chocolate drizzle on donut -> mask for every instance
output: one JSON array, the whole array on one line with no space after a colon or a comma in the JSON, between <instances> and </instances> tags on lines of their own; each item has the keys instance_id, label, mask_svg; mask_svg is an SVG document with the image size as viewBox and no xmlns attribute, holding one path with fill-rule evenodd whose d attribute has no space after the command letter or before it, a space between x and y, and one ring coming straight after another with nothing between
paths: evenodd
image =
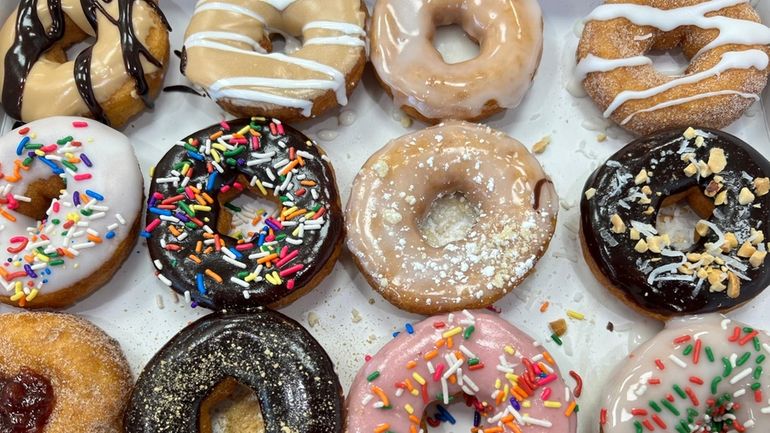
<instances>
[{"instance_id":1,"label":"chocolate drizzle on donut","mask_svg":"<svg viewBox=\"0 0 770 433\"><path fill-rule=\"evenodd\" d=\"M199 413L202 403L217 385L230 377L254 391L258 399L264 420L266 433L338 433L344 430L344 411L342 390L332 362L320 344L300 325L291 319L277 312L261 309L249 314L211 314L188 326L168 342L150 361L141 373L129 403L124 422L126 433L193 433L199 431Z\"/></svg>"},{"instance_id":2,"label":"chocolate drizzle on donut","mask_svg":"<svg viewBox=\"0 0 770 433\"><path fill-rule=\"evenodd\" d=\"M546 185L553 185L553 183L549 178L544 178L537 181L535 185L533 195L534 199L533 204L533 209L537 211L540 207L540 200L542 192L542 188Z\"/></svg>"},{"instance_id":3,"label":"chocolate drizzle on donut","mask_svg":"<svg viewBox=\"0 0 770 433\"><path fill-rule=\"evenodd\" d=\"M212 309L236 310L278 304L308 284L313 284L337 251L343 235L343 219L333 170L322 150L300 132L276 121L255 118L223 122L194 133L173 146L156 166L150 190L145 233L151 257L155 261L159 279L179 293L189 297L193 304ZM237 239L227 234L230 225L222 211L234 197L233 192L275 202L280 212L269 216L261 212L247 215L254 229Z\"/></svg>"},{"instance_id":4,"label":"chocolate drizzle on donut","mask_svg":"<svg viewBox=\"0 0 770 433\"><path fill-rule=\"evenodd\" d=\"M760 182L770 183L770 162L748 144L729 134L715 130L675 129L638 139L616 153L587 179L581 204L581 230L586 254L612 286L621 292L627 301L659 317L724 311L743 304L757 295L770 284L770 271L764 261L766 247L763 232L770 222L770 195L756 185ZM675 250L655 227L657 216L667 198L687 193L695 187L714 210L712 215L699 223L700 238L685 251ZM751 201L746 200L748 192L752 194ZM722 150L725 158L719 158Z\"/></svg>"},{"instance_id":5,"label":"chocolate drizzle on donut","mask_svg":"<svg viewBox=\"0 0 770 433\"><path fill-rule=\"evenodd\" d=\"M64 36L65 22L60 0L48 0L48 8L52 21L49 30L44 29L37 11L38 0L21 0L18 11L15 40L5 57L5 78L3 88L2 103L9 115L17 119L21 118L24 91L26 79L33 66L45 52ZM142 64L142 57L160 69L163 65L136 36L133 21L133 10L136 0L118 0L119 15L117 20L109 14L99 0L81 0L81 6L87 19L94 30L98 28L97 14L101 12L119 30L123 59L127 73L135 82L136 92L148 107L152 106L149 96L149 89ZM96 98L91 80L91 64L93 47L88 47L78 54L73 72L77 89L92 117L101 122L109 124L103 109ZM165 16L153 0L144 0L147 5L156 12L166 27L170 30L169 24ZM114 0L101 0L108 4Z\"/></svg>"},{"instance_id":6,"label":"chocolate drizzle on donut","mask_svg":"<svg viewBox=\"0 0 770 433\"><path fill-rule=\"evenodd\" d=\"M26 368L22 368L20 372L12 377L4 377L0 374L0 433L40 433L44 431L47 422L53 410L55 401L54 392L51 382L46 378Z\"/></svg>"}]
</instances>

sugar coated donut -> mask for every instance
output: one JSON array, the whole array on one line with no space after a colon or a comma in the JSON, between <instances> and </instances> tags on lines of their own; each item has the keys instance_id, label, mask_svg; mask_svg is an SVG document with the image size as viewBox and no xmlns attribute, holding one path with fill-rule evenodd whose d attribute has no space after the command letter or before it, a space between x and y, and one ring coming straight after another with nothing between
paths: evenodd
<instances>
[{"instance_id":1,"label":"sugar coated donut","mask_svg":"<svg viewBox=\"0 0 770 433\"><path fill-rule=\"evenodd\" d=\"M35 0L21 0L17 9L7 20L0 30L0 52L5 60L4 68L0 68L0 85L2 89L2 105L8 115L26 122L59 115L88 116L117 127L125 125L129 119L151 104L161 87L169 57L168 24L154 0L51 0L46 3ZM67 60L67 50L71 47L94 36L96 42L79 53L75 59Z\"/></svg>"},{"instance_id":2,"label":"sugar coated donut","mask_svg":"<svg viewBox=\"0 0 770 433\"><path fill-rule=\"evenodd\" d=\"M599 419L601 433L626 433L656 431L687 433L763 432L770 428L770 406L767 399L770 394L770 384L763 375L764 360L770 355L770 338L767 333L716 314L672 319L661 332L637 349L616 369L602 398Z\"/></svg>"},{"instance_id":3,"label":"sugar coated donut","mask_svg":"<svg viewBox=\"0 0 770 433\"><path fill-rule=\"evenodd\" d=\"M323 150L300 132L274 119L253 118L223 122L191 134L172 147L156 166L151 186L144 235L161 281L196 305L214 309L238 309L264 305L276 307L289 304L317 285L332 269L340 252L344 235L343 217L333 169ZM277 210L239 208L230 203L243 193L273 203ZM232 232L235 220L246 221L247 231Z\"/></svg>"},{"instance_id":4,"label":"sugar coated donut","mask_svg":"<svg viewBox=\"0 0 770 433\"><path fill-rule=\"evenodd\" d=\"M232 379L253 390L259 400L265 432L320 433L342 433L344 426L344 401L341 387L332 362L322 347L301 325L277 312L261 310L245 314L231 314L213 313L191 324L172 339L151 359L141 374L131 397L125 420L126 433L194 433L210 431L212 425L204 425L202 406L219 384Z\"/></svg>"},{"instance_id":5,"label":"sugar coated donut","mask_svg":"<svg viewBox=\"0 0 770 433\"><path fill-rule=\"evenodd\" d=\"M58 433L89 432L122 433L122 418L133 381L128 365L118 343L91 323L72 315L36 312L28 313L0 314L0 327L8 331L0 334L0 431L12 433Z\"/></svg>"},{"instance_id":6,"label":"sugar coated donut","mask_svg":"<svg viewBox=\"0 0 770 433\"><path fill-rule=\"evenodd\" d=\"M138 237L143 197L143 181L133 149L126 136L93 120L74 117L56 117L32 122L0 137L0 265L0 302L33 308L65 308L108 282L131 251Z\"/></svg>"},{"instance_id":7,"label":"sugar coated donut","mask_svg":"<svg viewBox=\"0 0 770 433\"><path fill-rule=\"evenodd\" d=\"M423 425L426 408L432 403L446 406L462 396L477 410L473 431L505 431L535 433L557 432L575 433L577 426L576 398L565 384L558 367L550 355L528 335L497 316L488 313L463 311L463 313L431 317L413 326L409 332L400 334L376 353L358 372L346 400L348 433L395 432L418 432ZM438 413L448 412L441 406Z\"/></svg>"},{"instance_id":8,"label":"sugar coated donut","mask_svg":"<svg viewBox=\"0 0 770 433\"><path fill-rule=\"evenodd\" d=\"M348 98L360 80L366 61L366 33L364 29L367 16L366 5L360 0L277 0L261 1L241 0L226 2L203 0L197 3L193 17L187 29L185 37L182 71L195 85L199 86L224 109L237 116L265 116L276 117L289 121L317 116L338 106L347 104ZM270 37L277 34L283 36L286 41L285 53L274 52Z\"/></svg>"},{"instance_id":9,"label":"sugar coated donut","mask_svg":"<svg viewBox=\"0 0 770 433\"><path fill-rule=\"evenodd\" d=\"M519 284L527 276L546 249L555 228L558 205L555 189L538 162L520 142L488 127L457 121L452 121L395 139L369 158L355 179L347 207L347 244L359 268L371 285L393 304L408 311L426 314L487 306L499 299ZM419 227L438 198L460 192L476 210L478 217L470 232L464 237L441 246L429 241Z\"/></svg>"},{"instance_id":10,"label":"sugar coated donut","mask_svg":"<svg viewBox=\"0 0 770 433\"><path fill-rule=\"evenodd\" d=\"M736 120L756 100L767 83L770 28L762 25L754 8L746 0L608 0L589 15L577 51L578 64L575 77L582 82L587 92L604 112L604 117L610 118L623 127L638 134L646 134L663 129L696 125L721 129ZM690 63L682 75L667 75L656 70L651 59L645 55L652 51L670 50L680 46Z\"/></svg>"},{"instance_id":11,"label":"sugar coated donut","mask_svg":"<svg viewBox=\"0 0 770 433\"><path fill-rule=\"evenodd\" d=\"M690 128L665 131L634 141L612 156L590 176L585 185L581 206L581 238L586 261L601 283L627 304L643 313L662 320L672 316L731 310L752 299L770 284L770 272L764 263L767 249L763 231L770 223L770 162L740 139L720 131ZM656 230L657 216L663 206L685 199L702 219L694 227L696 238L692 246L680 251L672 246L669 234Z\"/></svg>"},{"instance_id":12,"label":"sugar coated donut","mask_svg":"<svg viewBox=\"0 0 770 433\"><path fill-rule=\"evenodd\" d=\"M483 2L466 0L378 0L374 7L371 34L371 60L381 84L394 99L395 104L411 116L430 123L435 123L444 119L479 120L507 108L517 107L530 87L541 58L543 41L543 24L540 6L536 0L488 0ZM480 54L474 58L457 64L447 64L432 43L436 27L458 23L480 46Z\"/></svg>"}]
</instances>

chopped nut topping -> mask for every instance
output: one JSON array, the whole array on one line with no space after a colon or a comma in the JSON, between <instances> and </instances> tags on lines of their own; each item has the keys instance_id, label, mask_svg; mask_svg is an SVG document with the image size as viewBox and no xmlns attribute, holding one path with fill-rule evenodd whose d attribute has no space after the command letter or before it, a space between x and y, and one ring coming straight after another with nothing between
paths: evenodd
<instances>
[{"instance_id":1,"label":"chopped nut topping","mask_svg":"<svg viewBox=\"0 0 770 433\"><path fill-rule=\"evenodd\" d=\"M737 238L734 233L730 232L729 232L725 234L725 241L723 245L722 246L722 251L727 252L737 247L738 246L738 242Z\"/></svg>"},{"instance_id":2,"label":"chopped nut topping","mask_svg":"<svg viewBox=\"0 0 770 433\"><path fill-rule=\"evenodd\" d=\"M631 228L630 231L630 239L633 240L639 240L640 238L640 233L637 229L633 228Z\"/></svg>"},{"instance_id":3,"label":"chopped nut topping","mask_svg":"<svg viewBox=\"0 0 770 433\"><path fill-rule=\"evenodd\" d=\"M744 258L748 258L752 256L757 250L757 249L748 242L746 240L741 246L737 253L738 256Z\"/></svg>"},{"instance_id":4,"label":"chopped nut topping","mask_svg":"<svg viewBox=\"0 0 770 433\"><path fill-rule=\"evenodd\" d=\"M611 227L612 232L617 233L624 233L626 230L626 225L618 214L613 214L611 217L610 221L612 225L612 229Z\"/></svg>"},{"instance_id":5,"label":"chopped nut topping","mask_svg":"<svg viewBox=\"0 0 770 433\"><path fill-rule=\"evenodd\" d=\"M711 268L708 272L708 281L710 285L710 291L723 291L726 287L722 282L727 279L727 274L719 270Z\"/></svg>"},{"instance_id":6,"label":"chopped nut topping","mask_svg":"<svg viewBox=\"0 0 770 433\"><path fill-rule=\"evenodd\" d=\"M702 177L708 177L712 175L713 173L706 162L705 162L701 160L697 162L697 163L699 174Z\"/></svg>"},{"instance_id":7,"label":"chopped nut topping","mask_svg":"<svg viewBox=\"0 0 770 433\"><path fill-rule=\"evenodd\" d=\"M695 140L695 144L698 148L703 146L705 144L705 140L703 136L697 136Z\"/></svg>"},{"instance_id":8,"label":"chopped nut topping","mask_svg":"<svg viewBox=\"0 0 770 433\"><path fill-rule=\"evenodd\" d=\"M736 298L740 295L740 291L741 283L739 278L732 272L728 272L728 276L727 293L728 297L732 298Z\"/></svg>"},{"instance_id":9,"label":"chopped nut topping","mask_svg":"<svg viewBox=\"0 0 770 433\"><path fill-rule=\"evenodd\" d=\"M708 233L710 229L704 220L701 220L696 223L695 229L699 236L704 236Z\"/></svg>"},{"instance_id":10,"label":"chopped nut topping","mask_svg":"<svg viewBox=\"0 0 770 433\"><path fill-rule=\"evenodd\" d=\"M644 168L642 168L635 178L635 184L638 185L649 182L649 176L647 170Z\"/></svg>"},{"instance_id":11,"label":"chopped nut topping","mask_svg":"<svg viewBox=\"0 0 770 433\"><path fill-rule=\"evenodd\" d=\"M751 236L749 237L753 238L752 242L752 245L757 245L763 242L765 238L762 230L756 230L753 228L751 228Z\"/></svg>"},{"instance_id":12,"label":"chopped nut topping","mask_svg":"<svg viewBox=\"0 0 770 433\"><path fill-rule=\"evenodd\" d=\"M646 195L650 195L652 194L652 190L651 189L648 185L644 185L641 189L641 192Z\"/></svg>"},{"instance_id":13,"label":"chopped nut topping","mask_svg":"<svg viewBox=\"0 0 770 433\"><path fill-rule=\"evenodd\" d=\"M690 275L694 274L695 271L691 268L690 269L689 263L685 263L687 264L681 266L677 269L679 273L685 274L686 275Z\"/></svg>"},{"instance_id":14,"label":"chopped nut topping","mask_svg":"<svg viewBox=\"0 0 770 433\"><path fill-rule=\"evenodd\" d=\"M755 191L757 196L762 196L767 194L770 190L770 178L765 177L763 178L755 178L753 182Z\"/></svg>"},{"instance_id":15,"label":"chopped nut topping","mask_svg":"<svg viewBox=\"0 0 770 433\"><path fill-rule=\"evenodd\" d=\"M685 173L687 177L691 177L695 175L698 171L698 167L693 163L690 163L686 168L685 166L684 173Z\"/></svg>"},{"instance_id":16,"label":"chopped nut topping","mask_svg":"<svg viewBox=\"0 0 770 433\"><path fill-rule=\"evenodd\" d=\"M643 205L652 203L650 198L645 196L639 199L639 204L643 204Z\"/></svg>"},{"instance_id":17,"label":"chopped nut topping","mask_svg":"<svg viewBox=\"0 0 770 433\"><path fill-rule=\"evenodd\" d=\"M688 139L688 140L696 137L697 135L695 128L689 127L683 133L684 138Z\"/></svg>"},{"instance_id":18,"label":"chopped nut topping","mask_svg":"<svg viewBox=\"0 0 770 433\"><path fill-rule=\"evenodd\" d=\"M598 142L602 142L606 141L607 137L608 136L604 133L599 133L596 138Z\"/></svg>"},{"instance_id":19,"label":"chopped nut topping","mask_svg":"<svg viewBox=\"0 0 770 433\"><path fill-rule=\"evenodd\" d=\"M699 261L701 258L701 254L695 253L688 253L686 256L688 261L693 262L693 263Z\"/></svg>"},{"instance_id":20,"label":"chopped nut topping","mask_svg":"<svg viewBox=\"0 0 770 433\"><path fill-rule=\"evenodd\" d=\"M699 279L704 279L708 278L708 274L707 270L703 267L701 267L697 270L696 275Z\"/></svg>"},{"instance_id":21,"label":"chopped nut topping","mask_svg":"<svg viewBox=\"0 0 770 433\"><path fill-rule=\"evenodd\" d=\"M719 206L725 204L727 201L727 192L726 190L719 193L718 193L714 200L714 205Z\"/></svg>"},{"instance_id":22,"label":"chopped nut topping","mask_svg":"<svg viewBox=\"0 0 770 433\"><path fill-rule=\"evenodd\" d=\"M704 192L704 196L705 195L708 197L714 197L719 191L722 187L722 185L714 180L711 180L707 186Z\"/></svg>"},{"instance_id":23,"label":"chopped nut topping","mask_svg":"<svg viewBox=\"0 0 770 433\"><path fill-rule=\"evenodd\" d=\"M591 199L594 197L597 191L595 188L589 188L589 189L584 192L586 199L590 200Z\"/></svg>"},{"instance_id":24,"label":"chopped nut topping","mask_svg":"<svg viewBox=\"0 0 770 433\"><path fill-rule=\"evenodd\" d=\"M566 333L567 329L567 323L565 319L559 319L549 323L549 326L553 333L560 337Z\"/></svg>"},{"instance_id":25,"label":"chopped nut topping","mask_svg":"<svg viewBox=\"0 0 770 433\"><path fill-rule=\"evenodd\" d=\"M754 252L749 259L749 263L755 268L756 268L760 267L763 263L766 257L767 253L766 251L760 251L758 250Z\"/></svg>"},{"instance_id":26,"label":"chopped nut topping","mask_svg":"<svg viewBox=\"0 0 770 433\"><path fill-rule=\"evenodd\" d=\"M551 142L551 137L549 136L545 136L542 138L532 146L532 152L536 154L540 154L543 153Z\"/></svg>"},{"instance_id":27,"label":"chopped nut topping","mask_svg":"<svg viewBox=\"0 0 770 433\"><path fill-rule=\"evenodd\" d=\"M644 239L640 239L637 243L634 248L637 252L642 253L644 253L648 251L648 246L647 241L646 243Z\"/></svg>"},{"instance_id":28,"label":"chopped nut topping","mask_svg":"<svg viewBox=\"0 0 770 433\"><path fill-rule=\"evenodd\" d=\"M643 210L643 214L647 215L651 215L653 213L655 209L651 206L649 206L644 212Z\"/></svg>"},{"instance_id":29,"label":"chopped nut topping","mask_svg":"<svg viewBox=\"0 0 770 433\"><path fill-rule=\"evenodd\" d=\"M712 148L709 153L708 166L710 170L714 173L720 173L726 166L727 162L725 154L723 149L719 148Z\"/></svg>"},{"instance_id":30,"label":"chopped nut topping","mask_svg":"<svg viewBox=\"0 0 770 433\"><path fill-rule=\"evenodd\" d=\"M647 243L648 249L654 253L660 253L664 244L664 242L661 236L653 236L647 238Z\"/></svg>"},{"instance_id":31,"label":"chopped nut topping","mask_svg":"<svg viewBox=\"0 0 770 433\"><path fill-rule=\"evenodd\" d=\"M739 203L742 205L750 204L754 201L755 197L754 195L748 188L744 187L740 191L738 198Z\"/></svg>"}]
</instances>

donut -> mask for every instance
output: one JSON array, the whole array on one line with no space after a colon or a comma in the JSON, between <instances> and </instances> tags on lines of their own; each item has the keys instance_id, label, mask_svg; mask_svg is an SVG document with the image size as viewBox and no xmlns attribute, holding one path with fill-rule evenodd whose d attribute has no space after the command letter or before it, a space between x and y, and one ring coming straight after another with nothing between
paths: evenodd
<instances>
[{"instance_id":1,"label":"donut","mask_svg":"<svg viewBox=\"0 0 770 433\"><path fill-rule=\"evenodd\" d=\"M476 121L506 109L517 107L529 89L540 62L543 44L543 21L540 6L536 0L492 0L486 1L456 0L378 0L374 6L371 29L371 61L381 84L397 105L410 116L428 123L437 123L445 119ZM460 63L447 64L431 42L438 27L458 23L481 48L477 57Z\"/></svg>"},{"instance_id":2,"label":"donut","mask_svg":"<svg viewBox=\"0 0 770 433\"><path fill-rule=\"evenodd\" d=\"M641 313L660 320L675 316L727 311L744 304L756 296L770 284L770 273L764 264L767 251L763 231L770 223L770 162L742 140L718 130L688 128L664 131L635 140L614 154L587 179L581 201L580 235L585 259L597 279L622 301ZM661 208L685 199L701 219L694 226L695 242L683 251L672 247L670 234L659 232L655 226Z\"/></svg>"},{"instance_id":3,"label":"donut","mask_svg":"<svg viewBox=\"0 0 770 433\"><path fill-rule=\"evenodd\" d=\"M126 359L118 343L90 322L73 315L37 312L0 314L0 327L7 331L0 334L0 432L49 433L96 432L115 433L122 432L122 419L133 381Z\"/></svg>"},{"instance_id":4,"label":"donut","mask_svg":"<svg viewBox=\"0 0 770 433\"><path fill-rule=\"evenodd\" d=\"M163 283L184 296L192 306L231 310L267 305L275 308L289 304L313 288L330 273L340 253L344 236L343 217L333 169L323 150L300 132L276 120L255 117L220 123L194 133L174 145L155 167L150 190L145 230L140 234L145 237L158 277ZM261 199L276 208L246 210L235 207L231 202L243 194ZM232 233L234 215L248 222L249 231Z\"/></svg>"},{"instance_id":5,"label":"donut","mask_svg":"<svg viewBox=\"0 0 770 433\"><path fill-rule=\"evenodd\" d=\"M602 405L599 416L601 433L617 433L649 431L692 432L724 432L765 431L770 425L770 407L766 398L770 393L770 386L763 376L763 363L770 352L770 339L767 333L717 314L708 314L673 319L666 323L665 329L634 351L615 370L600 401Z\"/></svg>"},{"instance_id":6,"label":"donut","mask_svg":"<svg viewBox=\"0 0 770 433\"><path fill-rule=\"evenodd\" d=\"M124 126L132 117L151 105L161 88L169 57L168 23L154 0L59 0L43 2L36 0L21 0L17 9L5 22L0 31L0 52L5 60L4 68L0 68L1 102L7 114L16 119L28 122L52 116L87 116L118 128ZM94 43L83 50L73 59L68 59L67 50L91 37L95 39Z\"/></svg>"},{"instance_id":7,"label":"donut","mask_svg":"<svg viewBox=\"0 0 770 433\"><path fill-rule=\"evenodd\" d=\"M429 314L488 306L519 285L530 272L547 248L554 231L558 209L558 199L553 185L535 158L516 140L488 127L459 121L451 121L394 139L368 159L355 178L346 211L347 245L358 267L373 288L395 306L414 313ZM421 227L437 200L451 194L460 194L470 203L477 215L476 222L466 235L441 246L427 238Z\"/></svg>"},{"instance_id":8,"label":"donut","mask_svg":"<svg viewBox=\"0 0 770 433\"><path fill-rule=\"evenodd\" d=\"M29 123L0 137L0 285L0 302L31 308L65 308L88 295L108 282L131 252L138 238L143 198L143 180L133 149L126 136L93 120L75 117L54 117Z\"/></svg>"},{"instance_id":9,"label":"donut","mask_svg":"<svg viewBox=\"0 0 770 433\"><path fill-rule=\"evenodd\" d=\"M463 313L430 317L415 325L411 325L369 359L356 375L346 401L348 433L365 433L391 431L416 433L423 427L426 408L435 403L446 406L463 397L476 411L473 431L486 432L503 431L537 433L553 432L574 433L577 428L576 398L565 384L558 367L548 352L528 335L497 316L488 313L463 311ZM442 406L437 411L447 413L446 409Z\"/></svg>"},{"instance_id":10,"label":"donut","mask_svg":"<svg viewBox=\"0 0 770 433\"><path fill-rule=\"evenodd\" d=\"M364 29L367 17L367 8L361 0L281 0L220 2L215 0L202 0L197 3L194 14L185 34L182 64L182 73L224 109L237 117L264 116L281 118L285 121L295 121L318 116L336 107L346 105L349 97L361 78L366 62L366 33ZM286 41L284 52L275 51L270 38L280 34Z\"/></svg>"},{"instance_id":11,"label":"donut","mask_svg":"<svg viewBox=\"0 0 770 433\"><path fill-rule=\"evenodd\" d=\"M251 313L212 313L189 325L167 343L150 361L140 375L130 400L125 418L125 433L165 432L170 433L194 433L206 431L201 410L202 404L221 382L232 379L253 390L257 397L267 432L318 433L342 433L344 425L344 401L341 387L332 362L320 344L299 324L280 313L264 309L259 309Z\"/></svg>"},{"instance_id":12,"label":"donut","mask_svg":"<svg viewBox=\"0 0 770 433\"><path fill-rule=\"evenodd\" d=\"M717 129L725 127L739 118L752 103L757 101L767 82L770 29L760 23L759 16L750 3L743 0L608 0L588 15L577 50L576 79L582 82L587 93L601 109L605 118L610 118L622 127L636 134L643 135L666 129L697 125ZM667 75L656 70L647 53L680 48L690 62L682 75Z\"/></svg>"}]
</instances>

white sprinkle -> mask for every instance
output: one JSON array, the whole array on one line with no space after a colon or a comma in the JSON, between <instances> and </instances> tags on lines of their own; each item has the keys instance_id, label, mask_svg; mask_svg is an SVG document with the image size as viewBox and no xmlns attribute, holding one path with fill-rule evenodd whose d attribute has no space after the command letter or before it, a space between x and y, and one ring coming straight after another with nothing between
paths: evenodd
<instances>
[{"instance_id":1,"label":"white sprinkle","mask_svg":"<svg viewBox=\"0 0 770 433\"><path fill-rule=\"evenodd\" d=\"M241 269L246 269L247 265L241 262L226 255L222 257L225 261ZM227 249L223 249L223 251L225 250Z\"/></svg>"},{"instance_id":2,"label":"white sprinkle","mask_svg":"<svg viewBox=\"0 0 770 433\"><path fill-rule=\"evenodd\" d=\"M153 262L155 266L158 270L162 270L163 268L163 266L159 259L157 259L153 261Z\"/></svg>"},{"instance_id":3,"label":"white sprinkle","mask_svg":"<svg viewBox=\"0 0 770 433\"><path fill-rule=\"evenodd\" d=\"M120 215L119 213L115 215L115 217L121 225L126 225L126 221L121 214Z\"/></svg>"},{"instance_id":4,"label":"white sprinkle","mask_svg":"<svg viewBox=\"0 0 770 433\"><path fill-rule=\"evenodd\" d=\"M158 274L157 276L160 281L164 284L170 287L172 286L172 282L166 277L162 274Z\"/></svg>"},{"instance_id":5,"label":"white sprinkle","mask_svg":"<svg viewBox=\"0 0 770 433\"><path fill-rule=\"evenodd\" d=\"M164 304L162 296L158 294L157 296L156 294L156 305L158 309L163 310L164 308Z\"/></svg>"},{"instance_id":6,"label":"white sprinkle","mask_svg":"<svg viewBox=\"0 0 770 433\"><path fill-rule=\"evenodd\" d=\"M552 423L550 421L533 418L528 415L524 415L522 418L525 424L530 424L548 428L552 427Z\"/></svg>"},{"instance_id":7,"label":"white sprinkle","mask_svg":"<svg viewBox=\"0 0 770 433\"><path fill-rule=\"evenodd\" d=\"M71 248L75 250L78 250L87 248L91 248L97 245L93 242L84 242L86 243L82 243L76 244L70 247Z\"/></svg>"},{"instance_id":8,"label":"white sprinkle","mask_svg":"<svg viewBox=\"0 0 770 433\"><path fill-rule=\"evenodd\" d=\"M729 384L733 385L750 375L753 369L750 367L748 367L737 374L731 378Z\"/></svg>"},{"instance_id":9,"label":"white sprinkle","mask_svg":"<svg viewBox=\"0 0 770 433\"><path fill-rule=\"evenodd\" d=\"M682 368L687 368L687 364L682 360L679 358L674 354L670 354L669 357L669 359L677 365Z\"/></svg>"},{"instance_id":10,"label":"white sprinkle","mask_svg":"<svg viewBox=\"0 0 770 433\"><path fill-rule=\"evenodd\" d=\"M247 288L249 287L249 284L246 282L236 277L232 277L231 276L230 281L237 284L242 287ZM246 290L245 293L248 293Z\"/></svg>"}]
</instances>

